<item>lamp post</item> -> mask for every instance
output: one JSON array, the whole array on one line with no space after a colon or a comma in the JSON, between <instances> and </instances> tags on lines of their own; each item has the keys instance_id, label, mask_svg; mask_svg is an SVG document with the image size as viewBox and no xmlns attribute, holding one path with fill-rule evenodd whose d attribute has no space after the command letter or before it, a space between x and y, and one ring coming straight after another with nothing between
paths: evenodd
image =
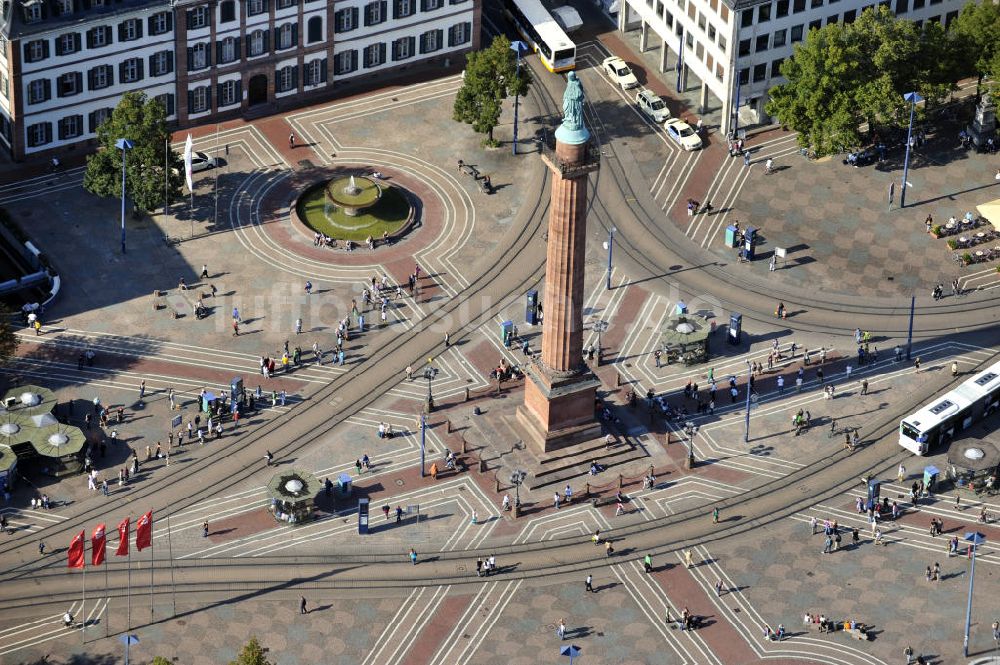
<instances>
[{"instance_id":1,"label":"lamp post","mask_svg":"<svg viewBox=\"0 0 1000 665\"><path fill-rule=\"evenodd\" d=\"M437 371L432 365L433 358L428 358L424 371L424 377L427 381L427 396L426 396L424 412L427 413L431 413L434 409L434 404L432 392L432 381Z\"/></svg>"},{"instance_id":2,"label":"lamp post","mask_svg":"<svg viewBox=\"0 0 1000 665\"><path fill-rule=\"evenodd\" d=\"M515 518L519 516L519 510L521 503L519 497L519 488L526 478L526 472L521 470L516 470L511 473L510 480L511 484L515 487L515 501L513 514Z\"/></svg>"},{"instance_id":3,"label":"lamp post","mask_svg":"<svg viewBox=\"0 0 1000 665\"><path fill-rule=\"evenodd\" d=\"M614 238L617 228L613 226L609 229L609 235L608 240L605 244L605 247L608 251L608 253L606 287L607 291L612 289L612 263Z\"/></svg>"},{"instance_id":4,"label":"lamp post","mask_svg":"<svg viewBox=\"0 0 1000 665\"><path fill-rule=\"evenodd\" d=\"M122 151L122 180L121 203L121 250L124 255L126 252L126 231L125 227L126 189L126 159L127 151L132 149L135 146L131 140L125 138L121 138L116 141L115 146Z\"/></svg>"},{"instance_id":5,"label":"lamp post","mask_svg":"<svg viewBox=\"0 0 1000 665\"><path fill-rule=\"evenodd\" d=\"M426 414L421 414L420 426L421 428L420 451L420 473L421 477L425 477L425 457L426 425Z\"/></svg>"},{"instance_id":6,"label":"lamp post","mask_svg":"<svg viewBox=\"0 0 1000 665\"><path fill-rule=\"evenodd\" d=\"M606 331L609 326L609 322L605 320L597 320L594 324L594 329L597 333L598 337L597 360L599 366L602 354L602 333Z\"/></svg>"},{"instance_id":7,"label":"lamp post","mask_svg":"<svg viewBox=\"0 0 1000 665\"><path fill-rule=\"evenodd\" d=\"M963 647L963 655L968 658L968 650L970 631L973 592L976 555L977 547L986 541L986 537L978 532L969 532L964 535L964 539L970 543L971 553L971 562L970 579L967 608L967 613L964 636Z\"/></svg>"},{"instance_id":8,"label":"lamp post","mask_svg":"<svg viewBox=\"0 0 1000 665\"><path fill-rule=\"evenodd\" d=\"M518 88L515 88L514 113L513 138L512 147L512 154L517 156L518 134L518 117L519 99ZM528 51L528 46L522 41L516 40L511 43L510 48L516 52L516 73L517 83L519 83L520 76L521 58L522 52Z\"/></svg>"},{"instance_id":9,"label":"lamp post","mask_svg":"<svg viewBox=\"0 0 1000 665\"><path fill-rule=\"evenodd\" d=\"M751 361L747 358L746 361L748 368L748 378L746 390L747 391L746 402L745 425L745 443L749 443L749 435L750 413L752 386L753 378Z\"/></svg>"},{"instance_id":10,"label":"lamp post","mask_svg":"<svg viewBox=\"0 0 1000 665\"><path fill-rule=\"evenodd\" d=\"M900 195L900 209L905 208L905 204L906 192L908 184L908 170L910 157L911 147L912 130L916 104L924 100L917 92L910 92L903 96L905 101L910 102L911 106L904 164L904 169Z\"/></svg>"}]
</instances>

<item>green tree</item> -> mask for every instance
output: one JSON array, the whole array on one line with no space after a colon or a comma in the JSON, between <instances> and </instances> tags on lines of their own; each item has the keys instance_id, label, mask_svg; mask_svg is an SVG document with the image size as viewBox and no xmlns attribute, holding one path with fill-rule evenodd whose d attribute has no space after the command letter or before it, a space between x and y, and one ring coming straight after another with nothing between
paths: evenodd
<instances>
[{"instance_id":1,"label":"green tree","mask_svg":"<svg viewBox=\"0 0 1000 665\"><path fill-rule=\"evenodd\" d=\"M980 84L985 76L995 76L995 62L1000 51L1000 7L992 2L971 2L965 5L957 18L952 24L950 30L955 51L961 54L959 60L963 65L961 74L966 75L977 75Z\"/></svg>"},{"instance_id":2,"label":"green tree","mask_svg":"<svg viewBox=\"0 0 1000 665\"><path fill-rule=\"evenodd\" d=\"M6 307L0 304L0 364L5 363L13 357L16 352L19 342L11 323L13 315Z\"/></svg>"},{"instance_id":3,"label":"green tree","mask_svg":"<svg viewBox=\"0 0 1000 665\"><path fill-rule=\"evenodd\" d=\"M495 146L493 132L499 121L502 111L503 101L512 95L525 95L531 82L531 71L523 62L518 74L516 53L511 49L511 43L504 35L496 37L487 49L468 54L463 84L456 96L453 111L453 120L472 125L474 131L485 135L484 144Z\"/></svg>"},{"instance_id":4,"label":"green tree","mask_svg":"<svg viewBox=\"0 0 1000 665\"><path fill-rule=\"evenodd\" d=\"M168 137L165 109L159 101L147 98L143 92L126 92L109 118L97 128L97 138L100 146L97 152L88 157L83 188L96 195L117 198L121 196L122 151L114 145L119 138L127 138L133 142L134 148L128 151L126 162L126 193L135 210L147 212L155 209L164 202L164 160ZM168 156L169 164L167 188L172 200L179 197L183 180L181 160L171 148Z\"/></svg>"},{"instance_id":5,"label":"green tree","mask_svg":"<svg viewBox=\"0 0 1000 665\"><path fill-rule=\"evenodd\" d=\"M265 650L260 644L255 635L251 636L250 640L243 648L235 660L231 661L230 665L274 665L274 663L268 660L265 656Z\"/></svg>"},{"instance_id":6,"label":"green tree","mask_svg":"<svg viewBox=\"0 0 1000 665\"><path fill-rule=\"evenodd\" d=\"M171 661L161 656L156 656L153 660L151 665L174 665Z\"/></svg>"}]
</instances>

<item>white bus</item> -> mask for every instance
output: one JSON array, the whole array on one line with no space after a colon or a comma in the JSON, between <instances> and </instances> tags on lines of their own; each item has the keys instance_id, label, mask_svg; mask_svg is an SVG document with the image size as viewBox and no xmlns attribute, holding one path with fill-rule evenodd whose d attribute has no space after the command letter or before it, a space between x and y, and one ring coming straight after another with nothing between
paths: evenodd
<instances>
[{"instance_id":1,"label":"white bus","mask_svg":"<svg viewBox=\"0 0 1000 665\"><path fill-rule=\"evenodd\" d=\"M944 395L939 397L901 421L899 433L899 444L916 455L924 455L938 446L949 442L955 438L956 433L967 429L974 423L989 415L1000 406L1000 361L975 375Z\"/></svg>"},{"instance_id":2,"label":"white bus","mask_svg":"<svg viewBox=\"0 0 1000 665\"><path fill-rule=\"evenodd\" d=\"M556 72L568 71L575 68L575 45L539 0L504 0L504 12L515 26L520 34L539 55L542 63L549 71Z\"/></svg>"}]
</instances>

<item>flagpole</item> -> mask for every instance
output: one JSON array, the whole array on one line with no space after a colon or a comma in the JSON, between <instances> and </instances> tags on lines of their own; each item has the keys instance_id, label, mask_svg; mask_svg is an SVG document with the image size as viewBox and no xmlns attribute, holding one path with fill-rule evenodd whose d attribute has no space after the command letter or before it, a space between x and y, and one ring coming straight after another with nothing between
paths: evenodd
<instances>
[{"instance_id":1,"label":"flagpole","mask_svg":"<svg viewBox=\"0 0 1000 665\"><path fill-rule=\"evenodd\" d=\"M153 593L154 573L153 569L154 559L153 538L152 529L152 518L149 522L150 530L150 576L150 612L151 614L150 623L152 623L154 618L154 598Z\"/></svg>"},{"instance_id":2,"label":"flagpole","mask_svg":"<svg viewBox=\"0 0 1000 665\"><path fill-rule=\"evenodd\" d=\"M172 558L172 545L170 521L169 514L167 518L168 536L168 552L170 569L173 616L176 617L176 593L174 575L174 570Z\"/></svg>"},{"instance_id":3,"label":"flagpole","mask_svg":"<svg viewBox=\"0 0 1000 665\"><path fill-rule=\"evenodd\" d=\"M106 602L104 610L104 620L106 628L106 637L109 637L109 613L110 597L108 575L108 566L106 540L105 543L105 556L104 561L106 597Z\"/></svg>"},{"instance_id":4,"label":"flagpole","mask_svg":"<svg viewBox=\"0 0 1000 665\"><path fill-rule=\"evenodd\" d=\"M82 594L81 617L81 637L84 644L85 644L86 640L85 630L87 617L85 608L86 592L86 586L85 582L86 578L86 565L84 560L83 570L82 587L83 587ZM85 555L85 548L84 550L84 557Z\"/></svg>"},{"instance_id":5,"label":"flagpole","mask_svg":"<svg viewBox=\"0 0 1000 665\"><path fill-rule=\"evenodd\" d=\"M216 135L215 148L216 162L214 184L214 189L215 207L213 224L217 226L218 220L218 172L217 163L219 144L219 134L220 126L217 122Z\"/></svg>"},{"instance_id":6,"label":"flagpole","mask_svg":"<svg viewBox=\"0 0 1000 665\"><path fill-rule=\"evenodd\" d=\"M131 547L128 547L127 552L127 632L131 630L131 567L130 563L131 557ZM128 543L131 538L131 514L129 518L128 530L126 534L126 542Z\"/></svg>"}]
</instances>

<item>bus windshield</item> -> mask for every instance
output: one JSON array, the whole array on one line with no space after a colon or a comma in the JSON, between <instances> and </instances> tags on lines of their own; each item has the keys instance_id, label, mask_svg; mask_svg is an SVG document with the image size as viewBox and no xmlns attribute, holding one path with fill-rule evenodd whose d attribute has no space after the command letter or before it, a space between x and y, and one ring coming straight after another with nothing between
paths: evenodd
<instances>
[{"instance_id":1,"label":"bus windshield","mask_svg":"<svg viewBox=\"0 0 1000 665\"><path fill-rule=\"evenodd\" d=\"M917 440L920 435L920 432L905 422L901 424L900 429L901 434L915 441Z\"/></svg>"},{"instance_id":2,"label":"bus windshield","mask_svg":"<svg viewBox=\"0 0 1000 665\"><path fill-rule=\"evenodd\" d=\"M566 60L570 60L574 58L574 49L562 49L555 52L554 62L560 62Z\"/></svg>"}]
</instances>

